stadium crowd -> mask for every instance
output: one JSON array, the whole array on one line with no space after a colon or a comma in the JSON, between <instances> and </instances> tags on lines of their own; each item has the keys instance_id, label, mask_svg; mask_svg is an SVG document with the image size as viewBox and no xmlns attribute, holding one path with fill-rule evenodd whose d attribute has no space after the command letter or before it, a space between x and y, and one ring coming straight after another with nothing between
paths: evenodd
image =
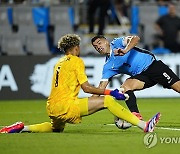
<instances>
[{"instance_id":1,"label":"stadium crowd","mask_svg":"<svg viewBox=\"0 0 180 154\"><path fill-rule=\"evenodd\" d=\"M88 55L89 52L87 48L90 44L91 37L95 34L103 34L110 39L124 35L135 34L141 36L141 41L140 45L150 50L156 54L176 53L180 52L179 32L180 28L179 7L175 4L179 4L179 0L150 0L146 1L142 0L137 1L127 0L107 0L106 7L104 2L104 8L98 8L98 6L102 6L100 1L88 0L74 0L76 1L54 0L0 0L1 5L0 8L0 51L1 55L41 55L61 54L57 49L57 38L63 34L75 32L83 38L82 45L84 52L84 56ZM152 14L152 16L145 19L148 15L148 9ZM96 54L96 51L91 53ZM167 24L169 23L176 23L174 24ZM162 19L163 17L168 19ZM90 50L94 50L91 47Z\"/></svg>"}]
</instances>

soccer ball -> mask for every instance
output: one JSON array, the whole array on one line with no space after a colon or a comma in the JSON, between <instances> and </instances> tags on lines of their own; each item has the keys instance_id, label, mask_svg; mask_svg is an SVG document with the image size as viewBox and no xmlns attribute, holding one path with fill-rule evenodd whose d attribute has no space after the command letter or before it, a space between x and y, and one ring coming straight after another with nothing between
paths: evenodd
<instances>
[{"instance_id":1,"label":"soccer ball","mask_svg":"<svg viewBox=\"0 0 180 154\"><path fill-rule=\"evenodd\" d=\"M119 118L115 117L115 120L114 121L116 126L120 129L127 129L131 127L132 125L133 124L129 123L126 121Z\"/></svg>"}]
</instances>

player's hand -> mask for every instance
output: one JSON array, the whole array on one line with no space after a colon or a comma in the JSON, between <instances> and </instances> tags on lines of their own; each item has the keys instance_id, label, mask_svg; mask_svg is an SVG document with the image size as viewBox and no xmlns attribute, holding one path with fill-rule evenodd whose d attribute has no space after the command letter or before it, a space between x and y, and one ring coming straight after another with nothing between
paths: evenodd
<instances>
[{"instance_id":1,"label":"player's hand","mask_svg":"<svg viewBox=\"0 0 180 154\"><path fill-rule=\"evenodd\" d=\"M122 56L126 54L126 50L120 48L118 49L113 50L114 54L114 55L118 56L118 55Z\"/></svg>"},{"instance_id":2,"label":"player's hand","mask_svg":"<svg viewBox=\"0 0 180 154\"><path fill-rule=\"evenodd\" d=\"M120 93L118 89L114 89L116 90L112 90L110 93L110 95L114 97L118 100L128 100L129 98L130 97L126 94Z\"/></svg>"}]
</instances>

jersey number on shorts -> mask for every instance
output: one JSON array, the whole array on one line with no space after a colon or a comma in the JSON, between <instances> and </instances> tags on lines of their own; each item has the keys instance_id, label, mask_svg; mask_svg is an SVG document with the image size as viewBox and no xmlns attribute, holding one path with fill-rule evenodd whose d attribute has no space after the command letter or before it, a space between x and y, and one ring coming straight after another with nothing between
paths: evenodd
<instances>
[{"instance_id":1,"label":"jersey number on shorts","mask_svg":"<svg viewBox=\"0 0 180 154\"><path fill-rule=\"evenodd\" d=\"M172 80L170 76L165 72L164 71L163 75L168 81L169 84Z\"/></svg>"}]
</instances>

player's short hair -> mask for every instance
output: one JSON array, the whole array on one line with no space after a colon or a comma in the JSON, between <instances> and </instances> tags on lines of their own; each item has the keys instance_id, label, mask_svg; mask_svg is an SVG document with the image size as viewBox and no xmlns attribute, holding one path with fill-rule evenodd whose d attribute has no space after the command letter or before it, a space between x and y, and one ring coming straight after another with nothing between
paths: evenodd
<instances>
[{"instance_id":1,"label":"player's short hair","mask_svg":"<svg viewBox=\"0 0 180 154\"><path fill-rule=\"evenodd\" d=\"M94 44L92 43L98 39L98 38L102 39L101 38L107 39L102 35L98 35L94 36L91 40L91 44Z\"/></svg>"},{"instance_id":2,"label":"player's short hair","mask_svg":"<svg viewBox=\"0 0 180 154\"><path fill-rule=\"evenodd\" d=\"M78 35L74 34L67 34L63 36L59 39L58 44L58 48L63 51L66 52L67 50L76 46L79 46L80 44L81 39Z\"/></svg>"},{"instance_id":3,"label":"player's short hair","mask_svg":"<svg viewBox=\"0 0 180 154\"><path fill-rule=\"evenodd\" d=\"M172 1L171 1L166 4L176 6L176 4Z\"/></svg>"}]
</instances>

